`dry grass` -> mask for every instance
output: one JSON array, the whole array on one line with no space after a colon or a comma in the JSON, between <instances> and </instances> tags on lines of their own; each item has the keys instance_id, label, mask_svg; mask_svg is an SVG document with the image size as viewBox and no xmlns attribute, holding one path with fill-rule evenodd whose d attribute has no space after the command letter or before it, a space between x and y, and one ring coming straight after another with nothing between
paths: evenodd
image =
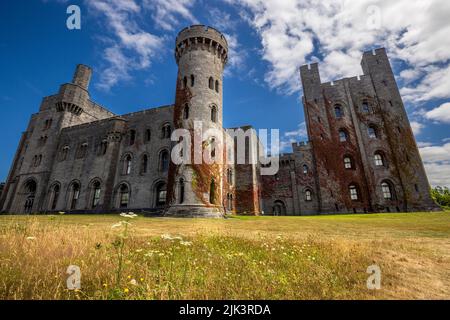
<instances>
[{"instance_id":1,"label":"dry grass","mask_svg":"<svg viewBox=\"0 0 450 320\"><path fill-rule=\"evenodd\" d=\"M125 236L123 227L110 228L124 218L117 216L0 216L0 299L450 299L450 212L436 213L303 217L238 217L225 220L146 218L139 217L131 220L132 225ZM70 264L81 267L81 290L77 292L66 290L66 269ZM377 291L368 290L366 268L374 263L382 268L382 289ZM182 239L165 239L164 234L181 237Z\"/></svg>"}]
</instances>

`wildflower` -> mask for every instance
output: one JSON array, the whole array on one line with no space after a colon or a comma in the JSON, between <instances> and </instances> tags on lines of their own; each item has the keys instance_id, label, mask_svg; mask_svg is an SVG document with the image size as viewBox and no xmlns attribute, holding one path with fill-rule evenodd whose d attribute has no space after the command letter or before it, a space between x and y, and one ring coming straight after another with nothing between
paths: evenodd
<instances>
[{"instance_id":1,"label":"wildflower","mask_svg":"<svg viewBox=\"0 0 450 320\"><path fill-rule=\"evenodd\" d=\"M144 280L144 278L140 278L140 281L143 282Z\"/></svg>"},{"instance_id":2,"label":"wildflower","mask_svg":"<svg viewBox=\"0 0 450 320\"><path fill-rule=\"evenodd\" d=\"M125 213L121 213L120 216L122 217L131 219L137 217L137 215L132 212L127 213L129 214Z\"/></svg>"},{"instance_id":3,"label":"wildflower","mask_svg":"<svg viewBox=\"0 0 450 320\"><path fill-rule=\"evenodd\" d=\"M130 275L126 278L131 279L131 275Z\"/></svg>"},{"instance_id":4,"label":"wildflower","mask_svg":"<svg viewBox=\"0 0 450 320\"><path fill-rule=\"evenodd\" d=\"M192 244L192 242L186 241L181 241L180 244L184 246L191 246Z\"/></svg>"},{"instance_id":5,"label":"wildflower","mask_svg":"<svg viewBox=\"0 0 450 320\"><path fill-rule=\"evenodd\" d=\"M107 288L107 283L104 283L103 286L105 288Z\"/></svg>"},{"instance_id":6,"label":"wildflower","mask_svg":"<svg viewBox=\"0 0 450 320\"><path fill-rule=\"evenodd\" d=\"M134 279L132 279L129 283L134 286L138 285L137 284L137 281Z\"/></svg>"},{"instance_id":7,"label":"wildflower","mask_svg":"<svg viewBox=\"0 0 450 320\"><path fill-rule=\"evenodd\" d=\"M36 240L36 237L30 237L32 236L28 237L25 239L31 241Z\"/></svg>"},{"instance_id":8,"label":"wildflower","mask_svg":"<svg viewBox=\"0 0 450 320\"><path fill-rule=\"evenodd\" d=\"M124 288L124 293L128 293L129 291L129 289L128 288Z\"/></svg>"}]
</instances>

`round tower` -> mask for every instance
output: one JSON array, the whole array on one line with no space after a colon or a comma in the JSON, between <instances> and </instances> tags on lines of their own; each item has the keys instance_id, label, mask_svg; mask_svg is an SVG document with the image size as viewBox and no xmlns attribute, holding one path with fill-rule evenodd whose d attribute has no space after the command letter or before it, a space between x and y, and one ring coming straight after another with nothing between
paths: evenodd
<instances>
[{"instance_id":1,"label":"round tower","mask_svg":"<svg viewBox=\"0 0 450 320\"><path fill-rule=\"evenodd\" d=\"M175 56L178 66L178 71L174 112L174 123L175 129L183 129L184 137L180 139L185 146L182 151L175 147L172 153L172 159L175 152L183 157L182 163L170 163L167 199L168 206L166 214L181 216L219 217L223 216L223 158L217 159L223 156L223 128L222 124L223 106L223 72L228 59L228 44L223 34L213 28L201 25L196 25L183 29L176 38ZM215 128L215 133L206 134Z\"/></svg>"}]
</instances>

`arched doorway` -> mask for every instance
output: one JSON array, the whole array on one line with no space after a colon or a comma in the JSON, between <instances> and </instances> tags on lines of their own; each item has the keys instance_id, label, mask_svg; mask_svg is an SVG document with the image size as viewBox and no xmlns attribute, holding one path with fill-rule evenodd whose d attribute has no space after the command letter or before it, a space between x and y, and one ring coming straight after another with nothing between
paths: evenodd
<instances>
[{"instance_id":1,"label":"arched doorway","mask_svg":"<svg viewBox=\"0 0 450 320\"><path fill-rule=\"evenodd\" d=\"M276 216L282 216L286 215L286 207L283 201L278 200L274 202L273 211L273 215Z\"/></svg>"}]
</instances>

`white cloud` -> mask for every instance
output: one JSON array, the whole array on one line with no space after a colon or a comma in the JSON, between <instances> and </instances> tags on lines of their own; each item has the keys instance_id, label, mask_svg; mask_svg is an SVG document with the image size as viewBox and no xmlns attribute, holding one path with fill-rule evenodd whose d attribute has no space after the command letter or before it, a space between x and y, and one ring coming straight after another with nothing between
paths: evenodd
<instances>
[{"instance_id":1,"label":"white cloud","mask_svg":"<svg viewBox=\"0 0 450 320\"><path fill-rule=\"evenodd\" d=\"M298 125L297 129L292 131L286 132L284 134L280 140L280 151L291 151L292 143L293 143L308 139L306 124L307 123L303 122Z\"/></svg>"},{"instance_id":2,"label":"white cloud","mask_svg":"<svg viewBox=\"0 0 450 320\"><path fill-rule=\"evenodd\" d=\"M428 144L419 148L430 183L434 186L450 186L450 142L440 146L432 145Z\"/></svg>"},{"instance_id":3,"label":"white cloud","mask_svg":"<svg viewBox=\"0 0 450 320\"><path fill-rule=\"evenodd\" d=\"M450 25L447 20L450 13L450 2L446 0L423 1L419 0L376 0L344 1L326 0L319 1L307 0L226 0L226 2L239 5L244 9L251 25L260 35L263 49L262 56L271 66L265 78L270 87L289 93L300 91L298 67L310 61L320 61L324 81L349 76L355 76L360 72L359 61L363 51L379 46L386 46L392 59L402 60L408 70L399 75L410 85L403 90L408 101L423 101L450 96L450 70L447 70L450 57ZM446 63L443 69L441 63Z\"/></svg>"},{"instance_id":4,"label":"white cloud","mask_svg":"<svg viewBox=\"0 0 450 320\"><path fill-rule=\"evenodd\" d=\"M445 103L440 106L432 110L425 113L425 118L439 122L445 123L449 123L450 125L450 103Z\"/></svg>"},{"instance_id":5,"label":"white cloud","mask_svg":"<svg viewBox=\"0 0 450 320\"><path fill-rule=\"evenodd\" d=\"M196 0L144 0L143 4L147 8L153 11L152 17L155 24L164 30L169 31L173 31L179 26L180 22L179 16L193 24L198 24L197 20L192 14L191 8L195 4Z\"/></svg>"},{"instance_id":6,"label":"white cloud","mask_svg":"<svg viewBox=\"0 0 450 320\"><path fill-rule=\"evenodd\" d=\"M143 69L149 67L152 59L162 46L163 39L150 33L143 31L141 27L135 22L135 18L142 13L142 9L140 5L133 0L91 0L93 1L85 1L92 13L105 18L107 27L111 29L114 37L107 40L111 45L104 50L104 57L107 65L101 72L99 87L106 90L117 84L120 80L130 79L129 71Z\"/></svg>"},{"instance_id":7,"label":"white cloud","mask_svg":"<svg viewBox=\"0 0 450 320\"><path fill-rule=\"evenodd\" d=\"M411 124L411 127L415 136L420 135L420 134L422 130L425 126L423 124L416 121L413 121L409 124Z\"/></svg>"}]
</instances>

